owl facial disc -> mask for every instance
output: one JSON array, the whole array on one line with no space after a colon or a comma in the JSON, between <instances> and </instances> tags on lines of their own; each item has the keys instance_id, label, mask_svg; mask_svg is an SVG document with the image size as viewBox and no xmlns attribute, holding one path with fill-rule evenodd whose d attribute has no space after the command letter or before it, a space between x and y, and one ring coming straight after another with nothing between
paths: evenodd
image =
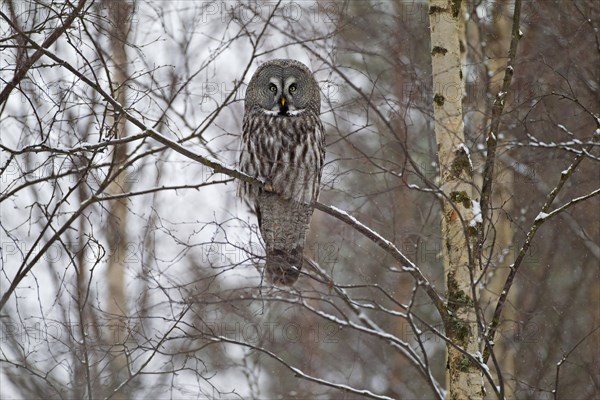
<instances>
[{"instance_id":1,"label":"owl facial disc","mask_svg":"<svg viewBox=\"0 0 600 400\"><path fill-rule=\"evenodd\" d=\"M272 101L270 108L263 109L264 113L271 116L277 116L284 117L297 116L303 113L306 109L302 108L297 108L294 100L294 96L297 92L298 85L296 77L291 76L284 79L278 76L279 77L270 77L268 84L268 92L271 97Z\"/></svg>"}]
</instances>

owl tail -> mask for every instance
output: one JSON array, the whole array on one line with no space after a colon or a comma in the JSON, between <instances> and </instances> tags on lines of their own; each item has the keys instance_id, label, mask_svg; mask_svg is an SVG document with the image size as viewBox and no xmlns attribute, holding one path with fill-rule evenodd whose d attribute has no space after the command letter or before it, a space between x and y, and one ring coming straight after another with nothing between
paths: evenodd
<instances>
[{"instance_id":1,"label":"owl tail","mask_svg":"<svg viewBox=\"0 0 600 400\"><path fill-rule=\"evenodd\" d=\"M279 285L291 286L298 280L303 263L303 253L306 235L313 211L312 206L284 199L273 193L261 193L257 202L258 215L261 233L266 246L266 263L265 268L267 279L274 284Z\"/></svg>"}]
</instances>

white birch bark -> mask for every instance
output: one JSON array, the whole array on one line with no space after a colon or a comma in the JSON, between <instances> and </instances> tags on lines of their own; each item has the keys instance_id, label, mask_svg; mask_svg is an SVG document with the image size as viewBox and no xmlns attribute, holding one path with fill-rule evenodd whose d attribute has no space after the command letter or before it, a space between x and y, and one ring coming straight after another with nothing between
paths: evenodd
<instances>
[{"instance_id":1,"label":"white birch bark","mask_svg":"<svg viewBox=\"0 0 600 400\"><path fill-rule=\"evenodd\" d=\"M479 223L474 213L479 207L473 196L473 172L468 149L464 144L464 131L462 105L463 83L460 44L464 15L461 11L461 2L449 0L431 0L429 9L432 53L433 99L436 138L440 168L440 184L443 194L442 236L448 313L445 319L446 334L456 347L448 344L447 385L449 399L481 399L485 395L481 370L476 362L462 351L475 356L480 352L477 338L479 334L473 296L472 273L473 263L469 253L476 239Z\"/></svg>"}]
</instances>

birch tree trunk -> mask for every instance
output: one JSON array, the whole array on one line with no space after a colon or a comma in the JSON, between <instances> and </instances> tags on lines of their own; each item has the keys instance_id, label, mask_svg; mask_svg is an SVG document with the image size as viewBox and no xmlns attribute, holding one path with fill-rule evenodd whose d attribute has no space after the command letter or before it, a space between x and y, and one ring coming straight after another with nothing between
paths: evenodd
<instances>
[{"instance_id":1,"label":"birch tree trunk","mask_svg":"<svg viewBox=\"0 0 600 400\"><path fill-rule=\"evenodd\" d=\"M493 175L494 189L491 194L493 200L489 215L481 218L489 218L487 228L484 223L480 234L491 238L490 242L481 247L476 263L484 277L482 281L484 289L480 293L479 300L486 322L492 319L495 306L503 289L510 270L508 265L514 255L514 222L505 216L514 214L514 187L515 161L497 159L497 171ZM510 16L513 12L511 3L493 3L494 10L486 10L485 20L477 16L466 21L469 47L474 49L468 62L482 66L482 72L472 83L481 87L488 96L474 96L470 108L479 111L470 114L469 119L473 132L487 131L491 125L492 105L488 98L502 91L504 74L507 65L506 54L511 45L512 27ZM508 399L514 399L517 385L516 374L516 356L519 343L514 340L518 332L518 310L513 306L517 304L518 292L518 285L513 285L508 296L508 307L504 309L503 331L508 333L496 338L494 348L500 371L494 371L501 374L504 385L504 396ZM474 180L475 187L483 187L483 168L476 167L485 165L485 155L477 152L472 159L475 165ZM494 40L486 40L485 35L493 34ZM490 25L494 28L486 32L484 25ZM486 389L490 389L490 383L486 381ZM481 88L476 91L481 94Z\"/></svg>"},{"instance_id":2,"label":"birch tree trunk","mask_svg":"<svg viewBox=\"0 0 600 400\"><path fill-rule=\"evenodd\" d=\"M475 243L479 224L479 204L473 197L473 170L468 149L464 144L464 131L462 105L463 79L461 68L461 51L460 40L463 33L463 15L460 1L444 0L431 0L429 8L432 53L433 96L436 140L438 148L438 159L440 167L440 186L443 193L442 237L448 313L445 322L446 335L451 341L447 345L447 386L449 399L481 399L485 395L480 367L466 353L476 357L479 352L478 338L479 332L475 307L477 299L472 277L474 264L471 251Z\"/></svg>"},{"instance_id":3,"label":"birch tree trunk","mask_svg":"<svg viewBox=\"0 0 600 400\"><path fill-rule=\"evenodd\" d=\"M110 250L110 255L107 271L108 292L107 297L108 326L110 334L113 357L110 364L111 374L111 387L116 388L127 376L127 361L124 350L124 343L127 338L127 323L126 318L128 314L124 283L127 258L130 252L128 248L129 242L127 229L128 211L128 198L107 203L109 212L107 216L106 233ZM128 61L126 52L131 6L129 2L106 1L105 5L112 23L110 31L110 46L112 53L113 70L112 75L112 95L122 105L126 107L127 99ZM127 159L127 144L123 143L115 146L110 174L119 174L107 189L107 194L118 195L129 191L131 183L125 171L120 171ZM110 133L115 138L123 138L127 136L126 119L115 112L114 131ZM128 396L121 391L113 395L114 399L124 399Z\"/></svg>"}]
</instances>

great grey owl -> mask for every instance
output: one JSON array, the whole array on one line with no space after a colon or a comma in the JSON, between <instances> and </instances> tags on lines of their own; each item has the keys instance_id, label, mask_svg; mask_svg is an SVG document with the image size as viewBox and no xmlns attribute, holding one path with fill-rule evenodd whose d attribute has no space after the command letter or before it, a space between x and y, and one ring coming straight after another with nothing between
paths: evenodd
<instances>
[{"instance_id":1,"label":"great grey owl","mask_svg":"<svg viewBox=\"0 0 600 400\"><path fill-rule=\"evenodd\" d=\"M303 262L303 253L306 235L319 191L325 152L325 134L320 118L320 93L318 85L311 72L303 63L289 59L276 59L262 64L252 77L246 90L240 170L263 181L265 185L261 187L242 182L239 188L239 194L248 200L255 208L261 233L266 249L266 276L273 284L293 285L299 277Z\"/></svg>"}]
</instances>

